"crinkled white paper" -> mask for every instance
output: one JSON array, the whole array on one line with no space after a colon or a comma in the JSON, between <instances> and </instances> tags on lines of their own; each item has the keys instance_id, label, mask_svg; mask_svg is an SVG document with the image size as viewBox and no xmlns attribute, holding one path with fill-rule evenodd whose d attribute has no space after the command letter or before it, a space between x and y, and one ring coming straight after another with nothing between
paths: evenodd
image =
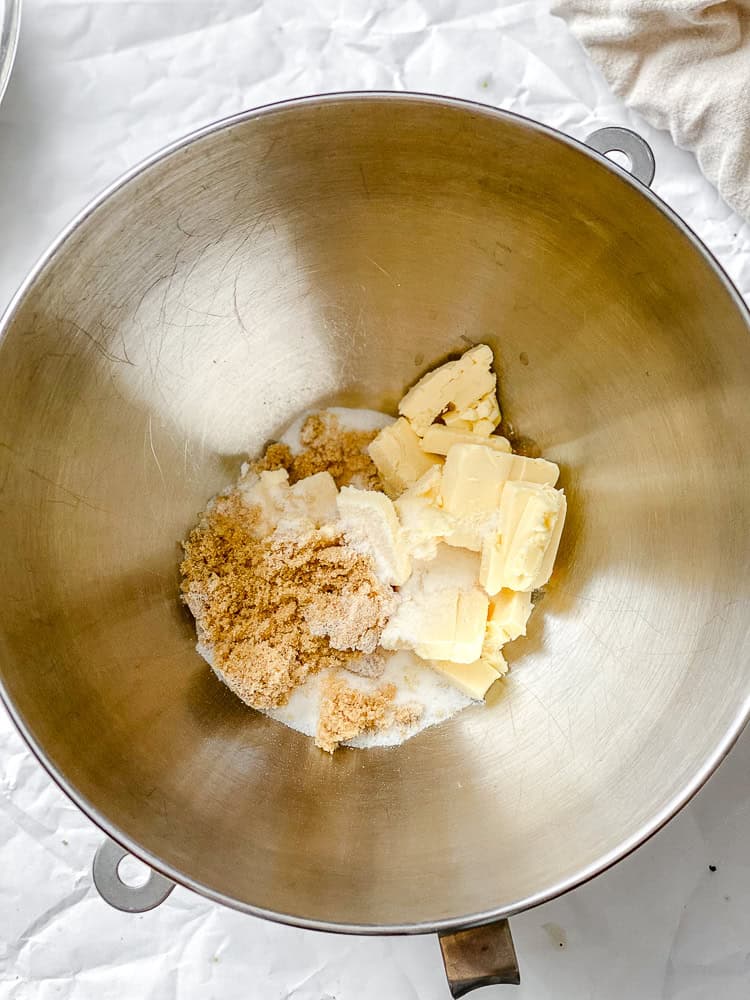
<instances>
[{"instance_id":1,"label":"crinkled white paper","mask_svg":"<svg viewBox=\"0 0 750 1000\"><path fill-rule=\"evenodd\" d=\"M645 135L657 155L656 191L707 241L747 297L750 293L750 229L733 215L701 176L691 155L675 150L667 136L648 128L616 100L564 27L535 0L182 0L26 0L16 68L0 112L0 303L4 303L48 241L87 200L126 168L172 139L219 117L262 103L313 92L368 88L415 89L481 100L537 118L579 138L602 124L627 124ZM46 778L4 715L0 713L0 997L16 1000L193 1000L437 1000L448 997L435 938L370 939L329 936L287 928L234 913L178 888L157 911L132 917L107 908L91 886L90 863L101 835ZM533 1000L747 1000L750 991L750 739L747 735L693 803L647 846L590 885L512 921L524 981L520 989L496 987L482 995Z\"/></svg>"}]
</instances>

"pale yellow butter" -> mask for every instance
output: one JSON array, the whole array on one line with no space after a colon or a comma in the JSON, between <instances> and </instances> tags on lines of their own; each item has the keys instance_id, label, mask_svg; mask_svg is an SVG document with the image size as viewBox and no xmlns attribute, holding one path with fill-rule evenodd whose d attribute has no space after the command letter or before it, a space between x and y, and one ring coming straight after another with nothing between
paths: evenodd
<instances>
[{"instance_id":1,"label":"pale yellow butter","mask_svg":"<svg viewBox=\"0 0 750 1000\"><path fill-rule=\"evenodd\" d=\"M483 659L478 659L471 663L460 664L444 661L435 661L432 665L434 669L444 676L453 684L471 698L477 700L482 700L491 686L498 678L503 671L496 670L493 666Z\"/></svg>"},{"instance_id":2,"label":"pale yellow butter","mask_svg":"<svg viewBox=\"0 0 750 1000\"><path fill-rule=\"evenodd\" d=\"M503 588L519 591L530 591L543 585L549 578L552 563L546 557L549 548L558 546L562 528L560 521L565 516L566 504L564 493L549 486L525 482L509 481L503 490L497 523L497 530L485 535L481 549L480 582L491 597ZM549 566L549 572L545 578L544 573Z\"/></svg>"},{"instance_id":3,"label":"pale yellow butter","mask_svg":"<svg viewBox=\"0 0 750 1000\"><path fill-rule=\"evenodd\" d=\"M490 602L485 634L481 656L503 673L507 671L507 665L501 652L502 647L508 642L526 634L526 626L532 610L531 592L518 592L505 589L499 592Z\"/></svg>"},{"instance_id":4,"label":"pale yellow butter","mask_svg":"<svg viewBox=\"0 0 750 1000\"><path fill-rule=\"evenodd\" d=\"M501 416L496 391L494 390L477 400L474 404L463 410L449 409L443 413L442 418L446 426L483 436L491 434L501 421Z\"/></svg>"},{"instance_id":5,"label":"pale yellow butter","mask_svg":"<svg viewBox=\"0 0 750 1000\"><path fill-rule=\"evenodd\" d=\"M474 553L439 545L435 557L425 561L415 561L413 574L399 592L399 603L381 635L381 645L387 649L411 648L420 658L470 662L479 657L484 639L489 600L486 594L478 585L480 558Z\"/></svg>"},{"instance_id":6,"label":"pale yellow butter","mask_svg":"<svg viewBox=\"0 0 750 1000\"><path fill-rule=\"evenodd\" d=\"M480 551L482 538L488 520L498 508L503 488L511 468L512 456L497 452L480 444L456 444L449 449L442 475L441 486L441 496L443 508L452 519L453 529L445 538L450 545Z\"/></svg>"},{"instance_id":7,"label":"pale yellow butter","mask_svg":"<svg viewBox=\"0 0 750 1000\"><path fill-rule=\"evenodd\" d=\"M567 511L567 499L563 491L559 491L562 497L560 510L538 574L534 584L535 589L544 586L551 577L558 552L565 520Z\"/></svg>"},{"instance_id":8,"label":"pale yellow butter","mask_svg":"<svg viewBox=\"0 0 750 1000\"><path fill-rule=\"evenodd\" d=\"M432 659L463 663L471 662L479 657L484 640L488 603L487 595L478 587L464 592L455 586L441 589L425 590L416 597L403 599L381 635L381 645L387 649L410 648L422 659Z\"/></svg>"},{"instance_id":9,"label":"pale yellow butter","mask_svg":"<svg viewBox=\"0 0 750 1000\"><path fill-rule=\"evenodd\" d=\"M480 657L484 641L489 603L487 595L478 587L470 591L459 593L458 602L455 639L452 654L446 658L453 662L465 664L472 663Z\"/></svg>"},{"instance_id":10,"label":"pale yellow butter","mask_svg":"<svg viewBox=\"0 0 750 1000\"><path fill-rule=\"evenodd\" d=\"M316 527L333 520L336 516L337 510L337 487L330 472L324 471L303 478L290 487L288 498L286 502L286 516L296 516L304 517L312 521Z\"/></svg>"},{"instance_id":11,"label":"pale yellow butter","mask_svg":"<svg viewBox=\"0 0 750 1000\"><path fill-rule=\"evenodd\" d=\"M393 503L401 525L406 545L413 558L425 560L433 559L437 552L437 546L451 530L451 520L443 509L440 494L442 473L440 465L432 465L422 477L404 491Z\"/></svg>"},{"instance_id":12,"label":"pale yellow butter","mask_svg":"<svg viewBox=\"0 0 750 1000\"><path fill-rule=\"evenodd\" d=\"M344 486L338 495L337 501L340 523L352 545L371 556L375 563L379 575L384 582L397 586L404 584L411 574L411 560L392 501L384 494L378 491L361 490L350 486Z\"/></svg>"},{"instance_id":13,"label":"pale yellow butter","mask_svg":"<svg viewBox=\"0 0 750 1000\"><path fill-rule=\"evenodd\" d=\"M541 459L532 459L487 448L484 443L454 444L449 448L442 474L441 496L444 509L454 523L453 531L444 538L448 544L480 551L486 534L491 531L497 517L505 484L509 481L523 480L532 483L552 484L558 480L559 469L554 463Z\"/></svg>"},{"instance_id":14,"label":"pale yellow butter","mask_svg":"<svg viewBox=\"0 0 750 1000\"><path fill-rule=\"evenodd\" d=\"M426 594L423 600L417 603L420 615L412 648L421 659L451 659L455 643L459 598L460 592L456 589L446 589Z\"/></svg>"},{"instance_id":15,"label":"pale yellow butter","mask_svg":"<svg viewBox=\"0 0 750 1000\"><path fill-rule=\"evenodd\" d=\"M458 419L446 420L447 414L443 414L442 418L446 426L453 430L462 431L475 437L487 437L493 433L495 426L492 421L486 420L482 420L474 422Z\"/></svg>"},{"instance_id":16,"label":"pale yellow butter","mask_svg":"<svg viewBox=\"0 0 750 1000\"><path fill-rule=\"evenodd\" d=\"M400 602L381 634L381 646L387 650L410 649L416 652L418 648L424 649L423 658L447 655L452 651L455 637L459 589L447 588L426 593L418 587L412 587L402 593Z\"/></svg>"},{"instance_id":17,"label":"pale yellow butter","mask_svg":"<svg viewBox=\"0 0 750 1000\"><path fill-rule=\"evenodd\" d=\"M481 436L475 433L457 429L453 426L446 426L438 424L434 424L429 427L421 441L421 447L423 451L437 455L447 455L449 450L455 445L462 444L468 444L481 445L495 451L503 453L511 453L511 443L505 438L499 435Z\"/></svg>"},{"instance_id":18,"label":"pale yellow butter","mask_svg":"<svg viewBox=\"0 0 750 1000\"><path fill-rule=\"evenodd\" d=\"M459 360L448 362L422 377L404 396L399 405L399 413L408 419L419 436L423 435L436 418L450 406L457 411L466 410L488 394L496 392L496 378L490 369L493 361L492 351L485 345L479 345L466 352Z\"/></svg>"},{"instance_id":19,"label":"pale yellow butter","mask_svg":"<svg viewBox=\"0 0 750 1000\"><path fill-rule=\"evenodd\" d=\"M259 506L262 520L261 531L266 532L272 531L280 519L290 492L287 471L283 469L264 471L257 475L253 472L247 471L238 484L240 489L248 505Z\"/></svg>"},{"instance_id":20,"label":"pale yellow butter","mask_svg":"<svg viewBox=\"0 0 750 1000\"><path fill-rule=\"evenodd\" d=\"M492 634L498 645L502 645L519 637L526 634L526 626L532 610L531 593L502 589L490 602L487 621L487 632Z\"/></svg>"},{"instance_id":21,"label":"pale yellow butter","mask_svg":"<svg viewBox=\"0 0 750 1000\"><path fill-rule=\"evenodd\" d=\"M441 461L437 456L427 455L420 445L420 439L406 419L402 416L392 424L383 428L368 446L368 452L378 471L386 493L393 499L397 497L409 486L415 482L430 468Z\"/></svg>"}]
</instances>

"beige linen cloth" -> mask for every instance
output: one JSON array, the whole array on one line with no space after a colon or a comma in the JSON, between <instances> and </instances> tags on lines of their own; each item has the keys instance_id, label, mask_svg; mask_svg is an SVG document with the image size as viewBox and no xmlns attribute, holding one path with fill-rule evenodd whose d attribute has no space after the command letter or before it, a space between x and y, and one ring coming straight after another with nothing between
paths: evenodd
<instances>
[{"instance_id":1,"label":"beige linen cloth","mask_svg":"<svg viewBox=\"0 0 750 1000\"><path fill-rule=\"evenodd\" d=\"M750 222L750 0L730 2L700 2L696 0L553 0L552 12L563 18L604 74L612 89L654 126L668 130L679 147L694 151L701 169L731 207Z\"/></svg>"}]
</instances>

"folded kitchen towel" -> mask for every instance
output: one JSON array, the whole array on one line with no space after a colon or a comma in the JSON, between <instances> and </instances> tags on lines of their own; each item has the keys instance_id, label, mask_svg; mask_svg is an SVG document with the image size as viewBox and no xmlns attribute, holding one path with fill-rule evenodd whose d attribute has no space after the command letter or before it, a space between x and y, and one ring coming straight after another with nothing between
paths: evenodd
<instances>
[{"instance_id":1,"label":"folded kitchen towel","mask_svg":"<svg viewBox=\"0 0 750 1000\"><path fill-rule=\"evenodd\" d=\"M677 146L694 151L703 172L716 186L727 203L750 222L750 0L711 2L696 0L553 0L552 12L563 18L604 74L612 89L654 126L669 130Z\"/></svg>"}]
</instances>

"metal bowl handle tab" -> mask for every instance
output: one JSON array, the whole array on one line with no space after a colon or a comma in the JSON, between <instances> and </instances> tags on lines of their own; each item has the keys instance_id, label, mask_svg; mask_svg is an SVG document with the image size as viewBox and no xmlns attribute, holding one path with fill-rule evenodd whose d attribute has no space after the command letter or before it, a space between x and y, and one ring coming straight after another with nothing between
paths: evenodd
<instances>
[{"instance_id":1,"label":"metal bowl handle tab","mask_svg":"<svg viewBox=\"0 0 750 1000\"><path fill-rule=\"evenodd\" d=\"M622 152L630 161L629 173L639 181L646 186L650 186L655 172L655 159L650 146L641 136L631 130L621 127L612 126L598 129L592 133L586 138L585 143L588 147L603 155L613 152Z\"/></svg>"},{"instance_id":2,"label":"metal bowl handle tab","mask_svg":"<svg viewBox=\"0 0 750 1000\"><path fill-rule=\"evenodd\" d=\"M107 838L97 850L93 862L93 881L102 899L116 909L130 913L141 913L152 909L164 902L174 888L172 881L152 870L146 882L142 886L133 887L124 883L118 872L118 865L129 853L111 840Z\"/></svg>"},{"instance_id":3,"label":"metal bowl handle tab","mask_svg":"<svg viewBox=\"0 0 750 1000\"><path fill-rule=\"evenodd\" d=\"M498 922L455 932L446 931L439 934L439 941L449 987L453 997L458 998L480 987L499 984L520 985L520 976L515 949L508 921L504 919Z\"/></svg>"}]
</instances>

